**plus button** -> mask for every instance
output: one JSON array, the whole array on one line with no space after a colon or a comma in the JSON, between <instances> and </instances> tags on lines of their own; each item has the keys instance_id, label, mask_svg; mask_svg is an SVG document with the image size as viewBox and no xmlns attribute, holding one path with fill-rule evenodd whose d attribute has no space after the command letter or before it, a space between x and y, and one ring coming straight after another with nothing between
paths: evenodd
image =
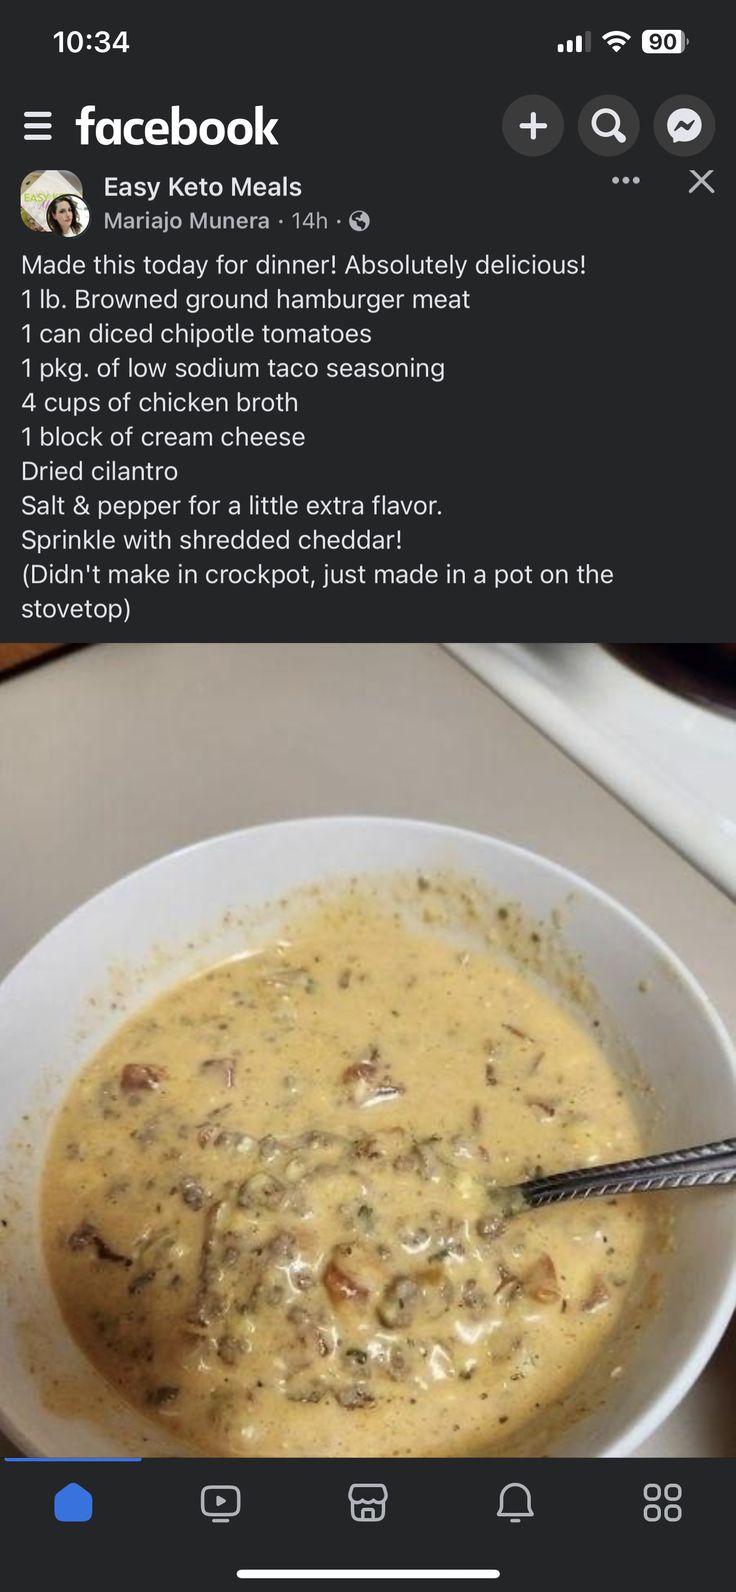
<instances>
[{"instance_id":1,"label":"plus button","mask_svg":"<svg viewBox=\"0 0 736 1592\"><path fill-rule=\"evenodd\" d=\"M536 112L532 111L529 122L519 124L520 130L528 130L532 141L536 140L537 130L546 130L549 124L537 120Z\"/></svg>"}]
</instances>

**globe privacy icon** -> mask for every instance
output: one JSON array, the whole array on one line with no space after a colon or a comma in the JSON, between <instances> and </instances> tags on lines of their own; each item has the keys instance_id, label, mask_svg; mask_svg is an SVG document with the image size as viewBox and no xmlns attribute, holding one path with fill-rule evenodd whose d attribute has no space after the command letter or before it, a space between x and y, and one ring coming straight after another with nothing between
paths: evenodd
<instances>
[{"instance_id":1,"label":"globe privacy icon","mask_svg":"<svg viewBox=\"0 0 736 1592\"><path fill-rule=\"evenodd\" d=\"M57 1520L63 1522L86 1522L92 1517L93 1507L93 1501L91 1493L75 1482L70 1482L54 1496L54 1515Z\"/></svg>"}]
</instances>

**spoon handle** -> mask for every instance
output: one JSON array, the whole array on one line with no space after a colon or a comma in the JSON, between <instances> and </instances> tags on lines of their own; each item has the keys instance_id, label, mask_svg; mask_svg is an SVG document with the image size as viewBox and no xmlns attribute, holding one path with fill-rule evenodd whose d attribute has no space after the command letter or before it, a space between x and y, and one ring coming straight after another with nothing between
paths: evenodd
<instances>
[{"instance_id":1,"label":"spoon handle","mask_svg":"<svg viewBox=\"0 0 736 1592\"><path fill-rule=\"evenodd\" d=\"M544 1176L526 1182L518 1188L527 1205L536 1207L566 1200L677 1188L736 1183L736 1138L715 1143L663 1154Z\"/></svg>"}]
</instances>

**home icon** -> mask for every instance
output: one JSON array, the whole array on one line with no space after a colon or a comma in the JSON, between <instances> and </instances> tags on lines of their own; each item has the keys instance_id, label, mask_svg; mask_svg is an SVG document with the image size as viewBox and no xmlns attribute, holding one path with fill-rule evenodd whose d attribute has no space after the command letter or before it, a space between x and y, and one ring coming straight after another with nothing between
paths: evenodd
<instances>
[{"instance_id":1,"label":"home icon","mask_svg":"<svg viewBox=\"0 0 736 1592\"><path fill-rule=\"evenodd\" d=\"M86 1522L92 1517L93 1509L93 1498L89 1491L75 1482L71 1482L54 1495L54 1515L57 1520L63 1522Z\"/></svg>"},{"instance_id":2,"label":"home icon","mask_svg":"<svg viewBox=\"0 0 736 1592\"><path fill-rule=\"evenodd\" d=\"M359 1523L368 1523L384 1520L388 1493L386 1486L381 1483L353 1483L349 1489L349 1495L352 1519Z\"/></svg>"}]
</instances>

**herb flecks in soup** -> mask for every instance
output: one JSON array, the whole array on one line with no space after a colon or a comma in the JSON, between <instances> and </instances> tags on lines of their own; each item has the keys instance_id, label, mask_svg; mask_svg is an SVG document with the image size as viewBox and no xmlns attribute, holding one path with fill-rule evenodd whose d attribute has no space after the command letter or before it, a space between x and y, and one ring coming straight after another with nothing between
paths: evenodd
<instances>
[{"instance_id":1,"label":"herb flecks in soup","mask_svg":"<svg viewBox=\"0 0 736 1592\"><path fill-rule=\"evenodd\" d=\"M644 1238L644 1215L637 1200L578 1203L505 1217L491 1191L543 1171L612 1160L642 1152L634 1116L619 1079L585 1027L516 969L405 924L357 889L314 906L289 939L215 967L167 992L121 1028L75 1081L56 1126L45 1179L45 1239L52 1280L67 1322L90 1359L124 1396L205 1452L266 1455L438 1455L495 1449L554 1405L595 1357L622 1314Z\"/></svg>"}]
</instances>

